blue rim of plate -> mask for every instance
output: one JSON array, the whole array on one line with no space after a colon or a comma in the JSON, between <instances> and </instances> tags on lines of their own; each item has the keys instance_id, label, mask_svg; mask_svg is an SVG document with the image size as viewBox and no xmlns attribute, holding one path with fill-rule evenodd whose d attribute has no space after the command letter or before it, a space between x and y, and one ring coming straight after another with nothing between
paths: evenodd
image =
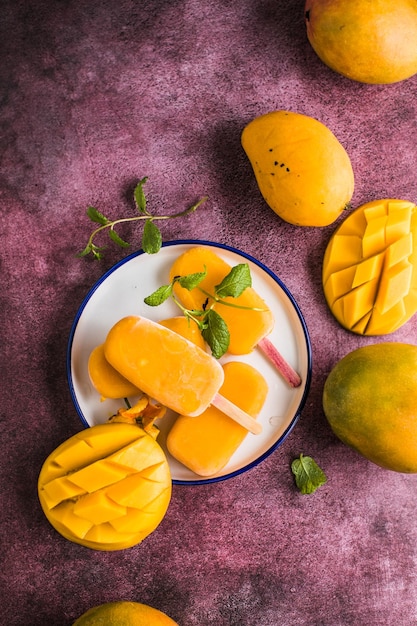
<instances>
[{"instance_id":1,"label":"blue rim of plate","mask_svg":"<svg viewBox=\"0 0 417 626\"><path fill-rule=\"evenodd\" d=\"M207 478L198 478L191 480L172 479L173 484L193 486L220 482L234 477L246 472L258 465L275 451L286 439L292 431L298 420L304 407L310 389L312 373L312 350L310 337L305 320L297 303L292 294L283 282L268 267L252 256L232 246L206 240L183 239L185 240L173 240L162 243L162 248L177 245L206 245L216 247L239 255L256 265L271 277L283 291L292 305L297 315L304 335L307 353L307 374L303 393L296 411L289 425L277 440L262 454L253 461L236 470L224 475ZM107 278L112 273L129 261L146 253L142 250L138 250L122 259L107 270L91 288L83 300L78 310L71 327L67 346L66 361L66 372L71 398L80 419L85 428L91 427L85 418L78 402L72 380L71 363L72 346L78 323L87 304L95 292Z\"/></svg>"}]
</instances>

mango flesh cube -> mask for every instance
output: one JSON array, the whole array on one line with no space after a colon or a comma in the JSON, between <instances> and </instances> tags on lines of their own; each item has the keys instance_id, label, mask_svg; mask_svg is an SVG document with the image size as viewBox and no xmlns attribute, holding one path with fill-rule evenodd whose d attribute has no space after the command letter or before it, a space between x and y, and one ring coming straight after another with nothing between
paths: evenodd
<instances>
[{"instance_id":1,"label":"mango flesh cube","mask_svg":"<svg viewBox=\"0 0 417 626\"><path fill-rule=\"evenodd\" d=\"M355 277L355 267L346 267L330 274L326 282L326 294L328 301L333 304L337 302L339 299L350 291Z\"/></svg>"},{"instance_id":2,"label":"mango flesh cube","mask_svg":"<svg viewBox=\"0 0 417 626\"><path fill-rule=\"evenodd\" d=\"M377 280L373 280L363 284L359 287L350 291L344 296L343 301L344 318L349 327L353 327L356 323L360 319L371 310L373 306L378 285Z\"/></svg>"},{"instance_id":3,"label":"mango flesh cube","mask_svg":"<svg viewBox=\"0 0 417 626\"><path fill-rule=\"evenodd\" d=\"M163 405L180 414L197 415L204 411L213 400L223 382L223 371L219 363L209 354L177 333L150 320L142 317L129 316L116 323L109 332L105 341L105 354L108 361L126 378L142 389L143 392Z\"/></svg>"},{"instance_id":4,"label":"mango flesh cube","mask_svg":"<svg viewBox=\"0 0 417 626\"><path fill-rule=\"evenodd\" d=\"M367 282L376 279L380 276L383 266L383 262L384 258L382 254L378 254L368 258L354 266L355 271L355 275L352 284L352 288L362 285Z\"/></svg>"},{"instance_id":5,"label":"mango flesh cube","mask_svg":"<svg viewBox=\"0 0 417 626\"><path fill-rule=\"evenodd\" d=\"M371 316L373 320L372 311L370 311L366 314L360 319L355 324L352 328L352 331L358 334L365 334L366 330L369 329L369 325L371 318Z\"/></svg>"},{"instance_id":6,"label":"mango flesh cube","mask_svg":"<svg viewBox=\"0 0 417 626\"><path fill-rule=\"evenodd\" d=\"M331 238L325 252L323 262L322 279L324 294L330 310L341 325L355 333L365 335L381 335L394 332L410 319L417 312L417 207L411 202L393 199L384 199L368 203L357 209L343 221Z\"/></svg>"},{"instance_id":7,"label":"mango flesh cube","mask_svg":"<svg viewBox=\"0 0 417 626\"><path fill-rule=\"evenodd\" d=\"M74 541L83 539L94 524L90 521L82 518L75 514L73 504L70 500L63 502L59 505L51 510L48 519L56 529L66 538Z\"/></svg>"},{"instance_id":8,"label":"mango flesh cube","mask_svg":"<svg viewBox=\"0 0 417 626\"><path fill-rule=\"evenodd\" d=\"M217 409L212 406L198 417L179 416L168 434L167 441L167 447L172 456L198 475L205 476L212 476L218 473L228 462L249 432ZM221 394L251 415L255 419L261 410L268 392L268 386L262 375L250 365L243 362L230 361L224 365L225 381L221 389Z\"/></svg>"},{"instance_id":9,"label":"mango flesh cube","mask_svg":"<svg viewBox=\"0 0 417 626\"><path fill-rule=\"evenodd\" d=\"M413 238L411 233L408 233L402 237L401 237L394 242L389 245L386 252L386 257L385 262L388 269L396 265L401 263L404 259L408 259L413 253Z\"/></svg>"},{"instance_id":10,"label":"mango flesh cube","mask_svg":"<svg viewBox=\"0 0 417 626\"><path fill-rule=\"evenodd\" d=\"M81 497L75 502L73 510L74 514L83 519L90 521L94 526L117 518L126 514L126 508L119 505L111 499L105 491L97 491Z\"/></svg>"},{"instance_id":11,"label":"mango flesh cube","mask_svg":"<svg viewBox=\"0 0 417 626\"><path fill-rule=\"evenodd\" d=\"M62 501L78 497L86 493L85 490L71 482L65 475L52 480L44 486L43 494L49 508L53 508Z\"/></svg>"},{"instance_id":12,"label":"mango flesh cube","mask_svg":"<svg viewBox=\"0 0 417 626\"><path fill-rule=\"evenodd\" d=\"M273 315L262 298L256 292L253 288L249 286L238 298L225 298L225 302L231 302L240 306L261 309L260 311L238 309L217 303L212 307L224 318L230 333L230 342L228 350L231 354L240 355L249 353L254 349L261 339L270 334L274 325ZM191 249L184 253L175 261L170 270L170 281L176 276L182 276L207 270L207 275L196 289L188 290L175 283L173 292L186 308L200 310L206 305L207 296L200 291L200 287L209 293L214 293L214 289L231 270L231 266L208 248L200 246ZM208 304L212 303L209 297Z\"/></svg>"},{"instance_id":13,"label":"mango flesh cube","mask_svg":"<svg viewBox=\"0 0 417 626\"><path fill-rule=\"evenodd\" d=\"M409 292L412 279L412 266L407 262L397 264L382 275L378 295L374 304L382 314L387 312L400 302L402 302Z\"/></svg>"},{"instance_id":14,"label":"mango flesh cube","mask_svg":"<svg viewBox=\"0 0 417 626\"><path fill-rule=\"evenodd\" d=\"M103 545L108 544L112 544L118 541L123 541L123 543L128 545L133 541L137 541L138 533L123 533L114 529L110 522L106 522L101 524L95 525L87 532L84 539L90 543Z\"/></svg>"},{"instance_id":15,"label":"mango flesh cube","mask_svg":"<svg viewBox=\"0 0 417 626\"><path fill-rule=\"evenodd\" d=\"M382 217L379 217L368 223L364 232L362 242L362 257L365 259L376 254L385 248L385 228L387 220L386 216Z\"/></svg>"},{"instance_id":16,"label":"mango flesh cube","mask_svg":"<svg viewBox=\"0 0 417 626\"><path fill-rule=\"evenodd\" d=\"M383 329L384 333L390 332L394 332L396 329L397 320L402 317L405 317L406 312L403 300L394 305L386 314L380 314L377 308L374 308L372 316L369 320L367 329L369 334L381 334L381 329Z\"/></svg>"},{"instance_id":17,"label":"mango flesh cube","mask_svg":"<svg viewBox=\"0 0 417 626\"><path fill-rule=\"evenodd\" d=\"M153 525L153 514L149 512L132 508L127 508L125 516L120 516L114 519L109 522L116 532L124 533L131 532L131 528L135 528L135 532L141 532L145 535L150 533Z\"/></svg>"},{"instance_id":18,"label":"mango flesh cube","mask_svg":"<svg viewBox=\"0 0 417 626\"><path fill-rule=\"evenodd\" d=\"M386 230L386 239L388 245L410 234L408 227L412 219L413 208L409 203L405 203L402 207L400 201L396 205L395 210L391 210L388 206L388 217L385 230Z\"/></svg>"},{"instance_id":19,"label":"mango flesh cube","mask_svg":"<svg viewBox=\"0 0 417 626\"><path fill-rule=\"evenodd\" d=\"M137 440L138 436L135 431L118 429L112 431L113 437L110 439L106 425L99 425L95 430L89 429L75 435L59 446L55 451L49 471L52 471L55 466L57 475L64 475L70 470L82 467L108 455L114 451L119 449Z\"/></svg>"},{"instance_id":20,"label":"mango flesh cube","mask_svg":"<svg viewBox=\"0 0 417 626\"><path fill-rule=\"evenodd\" d=\"M126 471L127 469L147 475L150 467L154 468L155 464L159 464L164 465L165 457L162 448L156 449L147 437L143 437L132 444L123 448L108 456L108 461L122 468Z\"/></svg>"},{"instance_id":21,"label":"mango flesh cube","mask_svg":"<svg viewBox=\"0 0 417 626\"><path fill-rule=\"evenodd\" d=\"M329 242L326 254L333 261L325 266L328 272L324 277L324 280L328 280L334 273L350 269L356 264L357 259L361 257L362 249L362 242L361 237L349 235L334 235ZM335 250L334 254L332 251L333 247Z\"/></svg>"},{"instance_id":22,"label":"mango flesh cube","mask_svg":"<svg viewBox=\"0 0 417 626\"><path fill-rule=\"evenodd\" d=\"M72 473L69 480L77 486L83 489L85 493L91 493L121 480L128 475L128 470L125 468L119 468L115 465L108 462L107 459L102 459Z\"/></svg>"},{"instance_id":23,"label":"mango flesh cube","mask_svg":"<svg viewBox=\"0 0 417 626\"><path fill-rule=\"evenodd\" d=\"M125 423L110 423L92 427L72 437L56 449L46 460L41 470L38 481L38 494L43 511L54 528L66 538L92 549L103 550L116 550L130 547L140 542L159 525L165 514L170 500L172 484L168 462L159 444L138 426Z\"/></svg>"},{"instance_id":24,"label":"mango flesh cube","mask_svg":"<svg viewBox=\"0 0 417 626\"><path fill-rule=\"evenodd\" d=\"M160 482L154 481L144 478L139 474L135 474L125 479L122 483L112 486L107 489L107 493L111 500L125 507L130 507L139 509L143 509L158 496L161 490Z\"/></svg>"}]
</instances>

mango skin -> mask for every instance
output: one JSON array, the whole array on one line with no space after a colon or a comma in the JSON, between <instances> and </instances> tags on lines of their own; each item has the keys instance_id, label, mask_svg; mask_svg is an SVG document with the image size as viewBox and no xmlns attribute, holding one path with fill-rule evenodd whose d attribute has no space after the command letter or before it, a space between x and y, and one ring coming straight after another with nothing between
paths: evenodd
<instances>
[{"instance_id":1,"label":"mango skin","mask_svg":"<svg viewBox=\"0 0 417 626\"><path fill-rule=\"evenodd\" d=\"M328 376L324 386L322 401L324 413L334 434L343 442L380 467L403 473L417 473L417 346L405 343L387 342L362 347L350 352L335 365Z\"/></svg>"},{"instance_id":2,"label":"mango skin","mask_svg":"<svg viewBox=\"0 0 417 626\"><path fill-rule=\"evenodd\" d=\"M102 604L91 608L78 618L73 624L73 626L134 626L178 626L178 624L164 613L148 605L136 602L122 601L115 601Z\"/></svg>"},{"instance_id":3,"label":"mango skin","mask_svg":"<svg viewBox=\"0 0 417 626\"><path fill-rule=\"evenodd\" d=\"M371 84L386 84L395 83L411 77L417 72L417 3L413 0L327 0L305 0L305 20L307 37L313 49L321 60L331 69L348 78L359 82Z\"/></svg>"},{"instance_id":4,"label":"mango skin","mask_svg":"<svg viewBox=\"0 0 417 626\"><path fill-rule=\"evenodd\" d=\"M314 118L295 112L281 110L267 113L252 120L243 130L241 137L242 146L252 166L259 189L268 206L284 220L289 223L300 226L322 227L333 223L349 205L354 189L354 175L349 155L330 129Z\"/></svg>"}]
</instances>

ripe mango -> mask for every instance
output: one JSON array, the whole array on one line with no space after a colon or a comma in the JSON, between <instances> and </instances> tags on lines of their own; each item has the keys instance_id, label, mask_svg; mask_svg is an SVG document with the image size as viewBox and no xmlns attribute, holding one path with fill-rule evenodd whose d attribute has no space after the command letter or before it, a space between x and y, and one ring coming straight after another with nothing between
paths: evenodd
<instances>
[{"instance_id":1,"label":"ripe mango","mask_svg":"<svg viewBox=\"0 0 417 626\"><path fill-rule=\"evenodd\" d=\"M417 473L417 346L405 343L389 342L361 347L349 353L334 366L326 380L323 392L323 410L332 430L339 439L372 462L384 468L403 473Z\"/></svg>"},{"instance_id":2,"label":"ripe mango","mask_svg":"<svg viewBox=\"0 0 417 626\"><path fill-rule=\"evenodd\" d=\"M88 610L73 623L73 626L97 626L101 625L110 626L179 626L168 615L148 605L136 602L128 601L114 601L95 606Z\"/></svg>"},{"instance_id":3,"label":"ripe mango","mask_svg":"<svg viewBox=\"0 0 417 626\"><path fill-rule=\"evenodd\" d=\"M309 116L289 111L281 110L264 114L251 121L243 130L241 137L242 146L252 166L259 189L268 206L284 220L297 226L326 226L334 222L349 205L354 189L354 175L350 159L345 149L329 128L319 121Z\"/></svg>"},{"instance_id":4,"label":"ripe mango","mask_svg":"<svg viewBox=\"0 0 417 626\"><path fill-rule=\"evenodd\" d=\"M386 84L393 83L409 78L417 72L417 3L413 0L305 0L305 21L308 40L319 58L331 69L353 80L371 84Z\"/></svg>"},{"instance_id":5,"label":"ripe mango","mask_svg":"<svg viewBox=\"0 0 417 626\"><path fill-rule=\"evenodd\" d=\"M343 221L331 237L324 255L322 274L323 289L328 306L341 325L352 332L363 335L384 335L393 332L409 320L417 311L417 206L409 201L394 199L382 199L367 203L358 208Z\"/></svg>"},{"instance_id":6,"label":"ripe mango","mask_svg":"<svg viewBox=\"0 0 417 626\"><path fill-rule=\"evenodd\" d=\"M51 525L63 536L71 541L96 550L116 550L132 547L154 531L162 520L170 503L172 483L168 462L162 449L156 441L140 427L125 423L112 423L93 426L73 436L56 448L44 462L38 480L38 494L41 506Z\"/></svg>"}]
</instances>

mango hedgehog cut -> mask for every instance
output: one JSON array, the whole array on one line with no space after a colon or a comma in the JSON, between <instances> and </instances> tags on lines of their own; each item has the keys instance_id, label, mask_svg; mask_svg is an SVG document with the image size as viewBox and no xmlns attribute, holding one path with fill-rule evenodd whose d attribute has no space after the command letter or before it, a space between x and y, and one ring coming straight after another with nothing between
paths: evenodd
<instances>
[{"instance_id":1,"label":"mango hedgehog cut","mask_svg":"<svg viewBox=\"0 0 417 626\"><path fill-rule=\"evenodd\" d=\"M136 425L124 423L110 423L93 426L73 436L56 448L44 462L38 480L38 494L41 506L51 525L65 538L89 548L99 550L118 550L131 547L139 543L155 530L165 516L171 498L172 482L168 461L162 449L153 437Z\"/></svg>"},{"instance_id":2,"label":"mango hedgehog cut","mask_svg":"<svg viewBox=\"0 0 417 626\"><path fill-rule=\"evenodd\" d=\"M362 205L344 220L332 236L326 249L323 262L322 279L325 298L332 313L341 325L354 333L364 335L384 335L394 332L409 320L417 310L417 207L412 202L395 199L381 199Z\"/></svg>"}]
</instances>

